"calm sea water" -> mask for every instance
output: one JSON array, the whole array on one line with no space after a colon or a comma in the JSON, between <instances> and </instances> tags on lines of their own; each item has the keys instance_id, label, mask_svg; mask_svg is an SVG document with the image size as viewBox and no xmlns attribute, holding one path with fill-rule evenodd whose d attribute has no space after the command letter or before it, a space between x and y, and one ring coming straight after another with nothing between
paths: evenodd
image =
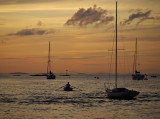
<instances>
[{"instance_id":1,"label":"calm sea water","mask_svg":"<svg viewBox=\"0 0 160 119\"><path fill-rule=\"evenodd\" d=\"M119 87L125 87L129 89L133 89L141 92L134 100L115 100L106 98L106 95L104 87L105 82L107 87L113 86L114 82L114 78L112 77L108 80L108 76L102 75L74 75L69 77L57 76L57 80L47 80L46 77L35 77L27 75L15 76L11 74L1 74L0 77L0 119L160 119L160 77L154 78L149 77L148 76L149 80L139 81L131 80L131 76L119 76L118 83ZM60 87L64 86L68 81L73 86L78 88L73 91L67 93L61 89L57 90ZM94 76L99 76L99 79L95 79Z\"/></svg>"}]
</instances>

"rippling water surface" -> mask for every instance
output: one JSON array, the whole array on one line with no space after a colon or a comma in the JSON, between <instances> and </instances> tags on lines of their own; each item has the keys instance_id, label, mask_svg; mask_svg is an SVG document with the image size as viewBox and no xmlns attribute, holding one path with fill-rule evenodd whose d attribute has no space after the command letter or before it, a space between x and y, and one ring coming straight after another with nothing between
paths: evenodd
<instances>
[{"instance_id":1,"label":"rippling water surface","mask_svg":"<svg viewBox=\"0 0 160 119\"><path fill-rule=\"evenodd\" d=\"M131 80L131 76L119 76L118 83L119 87L125 87L129 89L133 89L141 92L135 99L131 100L119 100L107 99L104 87L105 82L107 87L113 86L114 82L113 76L109 81L108 76L102 75L97 75L101 78L95 79L95 75L74 75L69 77L57 76L57 80L47 80L46 77L34 77L27 75L16 76L1 74L0 77L0 119L160 119L160 78L149 78L149 80L139 81ZM73 91L67 92L57 88L64 86L69 81L71 85L77 88Z\"/></svg>"}]
</instances>

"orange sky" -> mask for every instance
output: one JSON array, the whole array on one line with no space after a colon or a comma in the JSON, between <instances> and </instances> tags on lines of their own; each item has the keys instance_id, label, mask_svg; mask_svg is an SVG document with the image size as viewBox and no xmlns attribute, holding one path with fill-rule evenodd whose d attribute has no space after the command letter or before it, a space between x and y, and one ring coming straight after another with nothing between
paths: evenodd
<instances>
[{"instance_id":1,"label":"orange sky","mask_svg":"<svg viewBox=\"0 0 160 119\"><path fill-rule=\"evenodd\" d=\"M0 0L0 73L22 72L35 73L46 72L49 39L51 42L51 52L53 63L52 69L56 73L64 73L67 68L70 73L94 73L109 72L109 66L111 58L111 52L108 50L112 49L114 36L115 36L115 0L36 0L28 1L24 0L13 2L16 0L6 0L4 1ZM135 48L135 39L138 38L138 51L140 67L142 73L160 73L160 38L160 10L159 6L160 2L159 0L118 0L118 49L126 49L124 50L119 50L118 59L119 63L118 68L118 73L132 73L133 55ZM112 70L114 70L114 63L112 66Z\"/></svg>"}]
</instances>

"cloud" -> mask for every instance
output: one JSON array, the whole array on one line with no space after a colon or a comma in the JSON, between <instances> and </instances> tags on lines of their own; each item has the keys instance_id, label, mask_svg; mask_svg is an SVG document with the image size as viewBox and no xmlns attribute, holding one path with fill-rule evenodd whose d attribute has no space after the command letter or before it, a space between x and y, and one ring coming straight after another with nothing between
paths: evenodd
<instances>
[{"instance_id":1,"label":"cloud","mask_svg":"<svg viewBox=\"0 0 160 119\"><path fill-rule=\"evenodd\" d=\"M72 19L66 20L68 21L64 24L67 25L74 25L72 26L76 25L81 26L81 27L86 26L91 24L97 26L103 24L107 24L115 19L114 18L113 16L107 16L108 12L108 11L103 9L100 7L97 8L95 4L92 9L92 7L91 7L87 9L81 8L70 18Z\"/></svg>"},{"instance_id":2,"label":"cloud","mask_svg":"<svg viewBox=\"0 0 160 119\"><path fill-rule=\"evenodd\" d=\"M53 33L56 31L52 30L47 30L35 28L31 28L33 29L24 29L15 33L12 33L8 34L9 36L12 35L24 36L37 35L41 35Z\"/></svg>"},{"instance_id":3,"label":"cloud","mask_svg":"<svg viewBox=\"0 0 160 119\"><path fill-rule=\"evenodd\" d=\"M153 19L157 19L154 17L149 16L151 15L152 10L149 10L145 12L142 12L142 10L138 10L138 11L135 12L137 13L131 13L133 14L129 15L129 18L120 23L123 25L130 24L136 19L138 20L137 23L137 25L141 23L146 20Z\"/></svg>"},{"instance_id":4,"label":"cloud","mask_svg":"<svg viewBox=\"0 0 160 119\"><path fill-rule=\"evenodd\" d=\"M121 24L126 25L127 24L131 24L132 21L136 19L140 20L136 23L138 24L144 21L145 20L146 20L151 17L148 16L151 14L151 10L147 11L143 13L143 12L140 11L142 10L138 10L137 13L131 13L133 14L129 15L129 18L125 20L123 21L125 22L121 22Z\"/></svg>"}]
</instances>

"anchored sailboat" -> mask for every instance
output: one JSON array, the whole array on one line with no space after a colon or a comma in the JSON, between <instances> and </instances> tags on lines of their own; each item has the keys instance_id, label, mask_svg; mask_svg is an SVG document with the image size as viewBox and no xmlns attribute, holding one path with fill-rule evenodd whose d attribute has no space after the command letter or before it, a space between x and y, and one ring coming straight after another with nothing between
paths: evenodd
<instances>
[{"instance_id":1,"label":"anchored sailboat","mask_svg":"<svg viewBox=\"0 0 160 119\"><path fill-rule=\"evenodd\" d=\"M148 78L145 78L145 75L140 73L141 72L137 70L137 57L138 59L137 55L137 51L138 53L137 48L137 37L136 39L135 52L134 57L133 70L132 79L135 80L145 80Z\"/></svg>"},{"instance_id":2,"label":"anchored sailboat","mask_svg":"<svg viewBox=\"0 0 160 119\"><path fill-rule=\"evenodd\" d=\"M117 0L116 2L116 51L115 66L115 88L113 89L111 89L107 88L106 90L107 96L108 98L119 99L131 99L138 95L140 93L138 92L133 90L129 90L125 88L117 88L118 87L117 84Z\"/></svg>"},{"instance_id":3,"label":"anchored sailboat","mask_svg":"<svg viewBox=\"0 0 160 119\"><path fill-rule=\"evenodd\" d=\"M55 79L56 77L51 70L51 65L50 52L50 40L49 42L49 46L48 59L47 72L47 79Z\"/></svg>"}]
</instances>

